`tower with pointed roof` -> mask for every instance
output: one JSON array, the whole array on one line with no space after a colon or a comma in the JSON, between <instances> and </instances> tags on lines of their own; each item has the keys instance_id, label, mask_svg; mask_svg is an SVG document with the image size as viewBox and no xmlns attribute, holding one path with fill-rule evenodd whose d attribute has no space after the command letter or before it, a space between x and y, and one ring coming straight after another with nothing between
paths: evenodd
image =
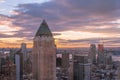
<instances>
[{"instance_id":1,"label":"tower with pointed roof","mask_svg":"<svg viewBox=\"0 0 120 80\"><path fill-rule=\"evenodd\" d=\"M33 65L32 63L33 67L32 65L33 71L33 78L36 80L56 80L56 49L54 41L54 39L50 30L45 20L44 19L40 26L34 38L33 47L33 51L32 55L33 57L32 61L33 59Z\"/></svg>"}]
</instances>

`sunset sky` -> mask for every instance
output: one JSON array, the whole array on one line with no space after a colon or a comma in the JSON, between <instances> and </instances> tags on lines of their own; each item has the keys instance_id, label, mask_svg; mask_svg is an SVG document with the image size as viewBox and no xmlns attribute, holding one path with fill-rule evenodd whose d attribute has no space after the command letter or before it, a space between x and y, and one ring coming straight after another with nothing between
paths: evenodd
<instances>
[{"instance_id":1,"label":"sunset sky","mask_svg":"<svg viewBox=\"0 0 120 80\"><path fill-rule=\"evenodd\" d=\"M49 26L49 27L54 35L55 40L58 48L62 48L81 47L89 47L89 44L95 43L96 44L103 43L104 41L104 45L108 47L120 47L120 0L0 0L0 47L19 47L22 42L27 43L28 47L32 47L32 44L33 38L35 34L43 19L45 19Z\"/></svg>"}]
</instances>

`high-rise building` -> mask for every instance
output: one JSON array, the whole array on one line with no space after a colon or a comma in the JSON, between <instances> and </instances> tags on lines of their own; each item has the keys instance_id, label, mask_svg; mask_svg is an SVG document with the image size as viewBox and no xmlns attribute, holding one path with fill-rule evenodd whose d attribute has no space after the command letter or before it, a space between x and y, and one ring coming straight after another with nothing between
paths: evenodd
<instances>
[{"instance_id":1,"label":"high-rise building","mask_svg":"<svg viewBox=\"0 0 120 80\"><path fill-rule=\"evenodd\" d=\"M96 49L96 45L95 44L91 44L90 47L89 57L92 63L96 63L96 52L97 54Z\"/></svg>"},{"instance_id":2,"label":"high-rise building","mask_svg":"<svg viewBox=\"0 0 120 80\"><path fill-rule=\"evenodd\" d=\"M90 80L91 70L91 63L89 63L88 58L88 56L84 55L74 55L74 60L73 71L74 79L72 80Z\"/></svg>"},{"instance_id":3,"label":"high-rise building","mask_svg":"<svg viewBox=\"0 0 120 80\"><path fill-rule=\"evenodd\" d=\"M64 80L68 79L68 74L69 62L69 53L67 53L66 49L62 54L62 68L63 76L62 74L63 78L64 79L66 79Z\"/></svg>"},{"instance_id":4,"label":"high-rise building","mask_svg":"<svg viewBox=\"0 0 120 80\"><path fill-rule=\"evenodd\" d=\"M23 55L23 61L26 61L27 59L27 52L26 43L22 43L21 46L21 51Z\"/></svg>"},{"instance_id":5,"label":"high-rise building","mask_svg":"<svg viewBox=\"0 0 120 80\"><path fill-rule=\"evenodd\" d=\"M1 74L2 68L1 59L2 55L1 57L1 52L0 54L0 76Z\"/></svg>"},{"instance_id":6,"label":"high-rise building","mask_svg":"<svg viewBox=\"0 0 120 80\"><path fill-rule=\"evenodd\" d=\"M65 50L63 54L62 52L62 67L64 71L65 69L65 73L68 69L69 67L69 52L68 54Z\"/></svg>"},{"instance_id":7,"label":"high-rise building","mask_svg":"<svg viewBox=\"0 0 120 80\"><path fill-rule=\"evenodd\" d=\"M16 71L16 80L23 80L23 55L21 51L21 49L17 51L15 55L15 59Z\"/></svg>"},{"instance_id":8,"label":"high-rise building","mask_svg":"<svg viewBox=\"0 0 120 80\"><path fill-rule=\"evenodd\" d=\"M74 63L73 58L73 54L70 54L71 59L70 57L70 59L68 72L68 80L74 80L73 77L73 61Z\"/></svg>"},{"instance_id":9,"label":"high-rise building","mask_svg":"<svg viewBox=\"0 0 120 80\"><path fill-rule=\"evenodd\" d=\"M5 65L2 65L2 77L1 75L0 80L16 80L16 68L15 64L10 61L9 57L8 56L6 59Z\"/></svg>"},{"instance_id":10,"label":"high-rise building","mask_svg":"<svg viewBox=\"0 0 120 80\"><path fill-rule=\"evenodd\" d=\"M45 21L44 19L43 21L40 26L40 27L37 32L34 38L33 47L33 51L32 55L33 57L32 61L33 60L32 64L33 72L33 78L36 80L56 80L56 47L55 45L53 36L46 22Z\"/></svg>"},{"instance_id":11,"label":"high-rise building","mask_svg":"<svg viewBox=\"0 0 120 80\"><path fill-rule=\"evenodd\" d=\"M97 63L100 64L105 64L105 54L104 45L102 44L98 44L98 52Z\"/></svg>"},{"instance_id":12,"label":"high-rise building","mask_svg":"<svg viewBox=\"0 0 120 80\"><path fill-rule=\"evenodd\" d=\"M21 52L23 56L23 61L22 59L23 63L23 73L26 74L27 72L27 63L28 57L27 52L26 43L22 43L21 46Z\"/></svg>"},{"instance_id":13,"label":"high-rise building","mask_svg":"<svg viewBox=\"0 0 120 80\"><path fill-rule=\"evenodd\" d=\"M15 62L15 53L16 53L15 49L10 49L10 59L14 64Z\"/></svg>"},{"instance_id":14,"label":"high-rise building","mask_svg":"<svg viewBox=\"0 0 120 80\"><path fill-rule=\"evenodd\" d=\"M108 51L106 51L106 56L105 57L106 63L104 64L108 65L112 65L112 53Z\"/></svg>"},{"instance_id":15,"label":"high-rise building","mask_svg":"<svg viewBox=\"0 0 120 80\"><path fill-rule=\"evenodd\" d=\"M120 62L118 62L118 67L119 65L118 70L118 80L120 80Z\"/></svg>"}]
</instances>

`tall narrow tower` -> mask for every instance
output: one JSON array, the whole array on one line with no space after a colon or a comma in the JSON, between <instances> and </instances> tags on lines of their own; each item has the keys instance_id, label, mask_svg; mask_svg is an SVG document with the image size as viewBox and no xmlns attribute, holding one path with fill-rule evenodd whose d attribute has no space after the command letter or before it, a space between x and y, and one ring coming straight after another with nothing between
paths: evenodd
<instances>
[{"instance_id":1,"label":"tall narrow tower","mask_svg":"<svg viewBox=\"0 0 120 80\"><path fill-rule=\"evenodd\" d=\"M97 52L96 49L96 45L95 44L91 44L90 47L89 58L90 58L92 63L95 64L96 62L96 56Z\"/></svg>"},{"instance_id":2,"label":"tall narrow tower","mask_svg":"<svg viewBox=\"0 0 120 80\"><path fill-rule=\"evenodd\" d=\"M33 54L32 52L33 56L33 65L32 63L33 67L33 78L36 80L56 80L56 49L54 41L54 39L50 30L46 22L45 21L44 19L42 23L41 23L40 27L37 32L34 38L33 47Z\"/></svg>"},{"instance_id":3,"label":"tall narrow tower","mask_svg":"<svg viewBox=\"0 0 120 80\"><path fill-rule=\"evenodd\" d=\"M98 59L97 57L98 61L98 64L105 64L105 54L104 45L102 44L98 44Z\"/></svg>"},{"instance_id":4,"label":"tall narrow tower","mask_svg":"<svg viewBox=\"0 0 120 80\"><path fill-rule=\"evenodd\" d=\"M23 56L23 61L26 62L27 58L27 52L26 43L22 43L21 45L21 49Z\"/></svg>"}]
</instances>

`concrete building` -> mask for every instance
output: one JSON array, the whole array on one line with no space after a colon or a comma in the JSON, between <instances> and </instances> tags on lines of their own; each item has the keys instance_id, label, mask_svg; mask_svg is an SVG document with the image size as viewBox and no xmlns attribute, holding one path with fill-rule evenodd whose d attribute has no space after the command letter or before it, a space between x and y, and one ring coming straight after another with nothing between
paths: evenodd
<instances>
[{"instance_id":1,"label":"concrete building","mask_svg":"<svg viewBox=\"0 0 120 80\"><path fill-rule=\"evenodd\" d=\"M16 51L14 49L10 49L10 59L14 64L15 62L15 55Z\"/></svg>"},{"instance_id":2,"label":"concrete building","mask_svg":"<svg viewBox=\"0 0 120 80\"><path fill-rule=\"evenodd\" d=\"M27 52L28 54L27 50L26 43L22 43L21 46L21 52L23 56L23 61L22 59L23 63L23 74L26 74L27 72L27 64L28 56Z\"/></svg>"},{"instance_id":3,"label":"concrete building","mask_svg":"<svg viewBox=\"0 0 120 80\"><path fill-rule=\"evenodd\" d=\"M24 63L27 59L27 52L26 43L22 43L21 46L21 51L23 55L23 57Z\"/></svg>"},{"instance_id":4,"label":"concrete building","mask_svg":"<svg viewBox=\"0 0 120 80\"><path fill-rule=\"evenodd\" d=\"M96 57L97 53L96 49L96 45L95 44L91 44L90 46L90 50L89 55L88 55L90 59L93 64L97 62Z\"/></svg>"},{"instance_id":5,"label":"concrete building","mask_svg":"<svg viewBox=\"0 0 120 80\"><path fill-rule=\"evenodd\" d=\"M73 77L73 54L70 54L71 59L70 59L68 72L68 80L74 80Z\"/></svg>"},{"instance_id":6,"label":"concrete building","mask_svg":"<svg viewBox=\"0 0 120 80\"><path fill-rule=\"evenodd\" d=\"M62 67L65 71L65 73L68 69L69 67L69 52L68 54L65 50L63 54L62 52Z\"/></svg>"},{"instance_id":7,"label":"concrete building","mask_svg":"<svg viewBox=\"0 0 120 80\"><path fill-rule=\"evenodd\" d=\"M16 67L14 63L13 63L8 59L7 58L5 65L2 65L2 76L0 76L0 80L16 80Z\"/></svg>"},{"instance_id":8,"label":"concrete building","mask_svg":"<svg viewBox=\"0 0 120 80\"><path fill-rule=\"evenodd\" d=\"M105 60L106 58L106 63L104 64L108 65L112 65L112 53L107 51L106 53Z\"/></svg>"},{"instance_id":9,"label":"concrete building","mask_svg":"<svg viewBox=\"0 0 120 80\"><path fill-rule=\"evenodd\" d=\"M88 61L88 56L84 55L79 55L81 54L77 55L74 55L74 62L73 69L73 73L74 77L73 75L74 79L72 80L90 80L91 72L91 65Z\"/></svg>"},{"instance_id":10,"label":"concrete building","mask_svg":"<svg viewBox=\"0 0 120 80\"><path fill-rule=\"evenodd\" d=\"M1 74L2 68L1 59L2 57L0 52L0 76Z\"/></svg>"},{"instance_id":11,"label":"concrete building","mask_svg":"<svg viewBox=\"0 0 120 80\"><path fill-rule=\"evenodd\" d=\"M45 19L41 24L40 27L37 32L34 38L33 47L33 51L32 55L33 57L32 61L33 60L32 64L33 72L33 78L36 80L56 80L56 47L55 45L53 36L46 22L45 23Z\"/></svg>"},{"instance_id":12,"label":"concrete building","mask_svg":"<svg viewBox=\"0 0 120 80\"><path fill-rule=\"evenodd\" d=\"M120 80L120 62L118 62L118 66L119 64L118 69L118 73L117 71L118 77L117 75L118 79L119 80Z\"/></svg>"},{"instance_id":13,"label":"concrete building","mask_svg":"<svg viewBox=\"0 0 120 80\"><path fill-rule=\"evenodd\" d=\"M20 50L16 52L15 57L16 70L16 80L23 80L23 56L21 52L21 48Z\"/></svg>"},{"instance_id":14,"label":"concrete building","mask_svg":"<svg viewBox=\"0 0 120 80\"><path fill-rule=\"evenodd\" d=\"M100 64L105 64L105 54L104 45L102 44L98 44L98 52L97 63Z\"/></svg>"}]
</instances>

